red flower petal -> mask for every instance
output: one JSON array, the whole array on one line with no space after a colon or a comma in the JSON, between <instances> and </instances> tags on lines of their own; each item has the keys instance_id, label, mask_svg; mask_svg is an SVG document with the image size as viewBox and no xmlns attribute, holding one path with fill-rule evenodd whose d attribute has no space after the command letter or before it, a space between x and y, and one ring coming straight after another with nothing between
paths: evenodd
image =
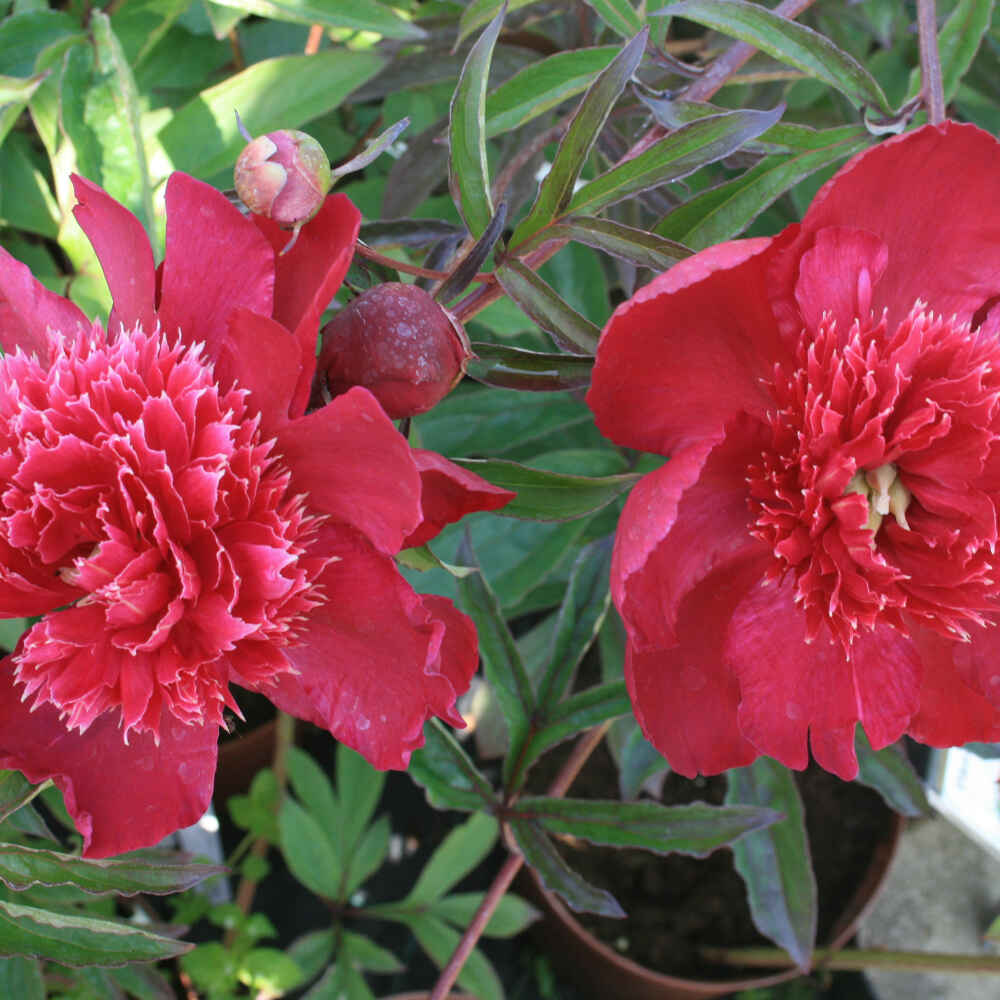
<instances>
[{"instance_id":1,"label":"red flower petal","mask_svg":"<svg viewBox=\"0 0 1000 1000\"><path fill-rule=\"evenodd\" d=\"M412 455L420 474L422 520L415 531L405 540L404 547L423 545L437 535L446 524L452 523L473 512L500 509L517 495L492 484L464 468L431 451L412 449Z\"/></svg>"},{"instance_id":2,"label":"red flower petal","mask_svg":"<svg viewBox=\"0 0 1000 1000\"><path fill-rule=\"evenodd\" d=\"M253 220L274 249L276 279L273 317L295 334L302 348L304 358L314 359L321 315L341 285L352 260L361 220L361 214L344 194L328 196L318 214L301 229L295 243L286 254L280 253L292 238L289 232L264 216L254 216ZM309 397L314 364L305 365L292 407L292 413L297 416L304 412Z\"/></svg>"},{"instance_id":3,"label":"red flower petal","mask_svg":"<svg viewBox=\"0 0 1000 1000\"><path fill-rule=\"evenodd\" d=\"M284 327L269 318L240 308L231 317L226 338L222 341L215 367L216 375L220 385L227 386L234 382L251 391L251 407L260 411L263 436L268 437L288 421L289 405L303 367L298 343Z\"/></svg>"},{"instance_id":4,"label":"red flower petal","mask_svg":"<svg viewBox=\"0 0 1000 1000\"><path fill-rule=\"evenodd\" d=\"M680 262L640 291L615 311L601 338L587 401L603 434L622 445L667 455L686 443L716 432L740 410L762 416L771 400L761 381L771 377L774 363L791 359L780 339L767 297L768 266L772 257L788 239L790 234L772 239L752 239L721 244Z\"/></svg>"},{"instance_id":5,"label":"red flower petal","mask_svg":"<svg viewBox=\"0 0 1000 1000\"><path fill-rule=\"evenodd\" d=\"M743 733L762 752L793 768L804 768L808 762L807 732L818 763L848 781L857 775L857 763L853 748L855 723L862 722L873 746L880 748L900 737L917 706L921 673L919 657L913 643L886 626L856 636L848 662L841 644L822 637L809 645L805 640L805 616L794 603L795 581L789 576L778 586L757 586L740 604L729 623L725 655L739 681L741 694L739 721Z\"/></svg>"},{"instance_id":6,"label":"red flower petal","mask_svg":"<svg viewBox=\"0 0 1000 1000\"><path fill-rule=\"evenodd\" d=\"M317 549L338 558L317 578L327 601L308 614L302 630L303 643L283 649L298 674L282 674L275 685L259 688L281 709L330 730L334 736L360 752L377 768L406 768L411 750L423 744L422 724L434 714L454 721L454 700L458 693L452 683L468 673L468 634L443 642L445 627L455 622L451 612L443 623L399 575L392 560L378 553L352 532L327 526L321 529ZM443 652L460 650L463 660L442 670L438 664Z\"/></svg>"},{"instance_id":7,"label":"red flower petal","mask_svg":"<svg viewBox=\"0 0 1000 1000\"><path fill-rule=\"evenodd\" d=\"M98 257L114 301L114 305L108 322L108 330L116 334L121 326L132 330L137 324L149 332L155 328L156 277L153 253L146 233L138 219L129 211L95 184L77 175L73 175L73 184L78 203L72 213L88 237Z\"/></svg>"},{"instance_id":8,"label":"red flower petal","mask_svg":"<svg viewBox=\"0 0 1000 1000\"><path fill-rule=\"evenodd\" d=\"M186 344L205 342L210 357L215 358L226 333L229 318L235 310L242 307L263 315L271 315L273 306L274 274L273 252L251 221L247 219L217 190L182 173L173 173L168 181L166 192L167 227L165 259L162 266L161 295L158 312L163 329L172 336L179 328Z\"/></svg>"},{"instance_id":9,"label":"red flower petal","mask_svg":"<svg viewBox=\"0 0 1000 1000\"><path fill-rule=\"evenodd\" d=\"M759 455L761 427L758 422L745 417L735 422L722 442L709 439L684 449L659 469L643 478L631 492L620 520L611 572L612 593L637 647L671 645L680 604L686 594L707 575L730 561L754 555L765 557L766 550L750 533L745 471L756 446Z\"/></svg>"},{"instance_id":10,"label":"red flower petal","mask_svg":"<svg viewBox=\"0 0 1000 1000\"><path fill-rule=\"evenodd\" d=\"M916 299L925 300L936 313L968 321L987 299L1000 293L1000 246L994 236L1000 224L1000 146L992 136L972 125L946 122L889 139L850 161L816 196L802 223L802 245L808 244L819 230L832 225L860 228L880 238L888 248L888 269L875 289L873 304L877 314L887 306L891 327L903 320Z\"/></svg>"},{"instance_id":11,"label":"red flower petal","mask_svg":"<svg viewBox=\"0 0 1000 1000\"><path fill-rule=\"evenodd\" d=\"M158 747L150 733L132 733L129 745L124 746L116 712L105 713L83 733L67 731L54 707L46 704L31 712L12 685L12 663L10 657L3 661L3 680L0 684L0 767L20 770L32 783L52 778L63 793L68 810L84 840L84 856L100 858L153 844L173 831L197 822L209 804L214 777L218 726L183 726L168 712L163 713Z\"/></svg>"},{"instance_id":12,"label":"red flower petal","mask_svg":"<svg viewBox=\"0 0 1000 1000\"><path fill-rule=\"evenodd\" d=\"M329 515L360 530L380 551L395 554L420 521L420 477L406 442L368 391L356 387L318 410L290 422L276 432L279 453L292 474L291 493L307 493L310 511Z\"/></svg>"},{"instance_id":13,"label":"red flower petal","mask_svg":"<svg viewBox=\"0 0 1000 1000\"><path fill-rule=\"evenodd\" d=\"M739 685L722 658L725 632L723 625L760 572L755 560L708 575L681 600L678 617L687 625L679 630L679 643L670 647L638 651L630 640L626 652L625 675L636 716L646 735L677 772L692 778L696 773L713 774L754 761L759 751L743 736L737 723Z\"/></svg>"},{"instance_id":14,"label":"red flower petal","mask_svg":"<svg viewBox=\"0 0 1000 1000\"><path fill-rule=\"evenodd\" d=\"M11 353L20 348L28 354L36 354L43 365L48 363L48 346L47 329L53 329L70 335L81 328L86 329L91 325L85 316L73 303L48 290L33 277L28 267L0 248L0 347L6 353Z\"/></svg>"}]
</instances>

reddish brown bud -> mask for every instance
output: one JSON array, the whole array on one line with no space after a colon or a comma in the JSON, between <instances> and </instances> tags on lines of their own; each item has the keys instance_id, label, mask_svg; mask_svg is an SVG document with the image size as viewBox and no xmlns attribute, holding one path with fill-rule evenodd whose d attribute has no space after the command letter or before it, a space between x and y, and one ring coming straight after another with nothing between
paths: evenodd
<instances>
[{"instance_id":1,"label":"reddish brown bud","mask_svg":"<svg viewBox=\"0 0 1000 1000\"><path fill-rule=\"evenodd\" d=\"M369 388L389 416L396 419L423 413L438 403L460 380L472 355L467 335L460 323L423 290L413 285L387 283L368 290L349 304L324 328L319 368L331 396L336 396L357 385Z\"/></svg>"},{"instance_id":2,"label":"reddish brown bud","mask_svg":"<svg viewBox=\"0 0 1000 1000\"><path fill-rule=\"evenodd\" d=\"M322 205L331 183L331 168L324 150L314 138L298 130L279 130L251 140L238 158L234 173L235 188L240 198L253 213L267 216L284 228L297 228L314 216Z\"/></svg>"}]
</instances>

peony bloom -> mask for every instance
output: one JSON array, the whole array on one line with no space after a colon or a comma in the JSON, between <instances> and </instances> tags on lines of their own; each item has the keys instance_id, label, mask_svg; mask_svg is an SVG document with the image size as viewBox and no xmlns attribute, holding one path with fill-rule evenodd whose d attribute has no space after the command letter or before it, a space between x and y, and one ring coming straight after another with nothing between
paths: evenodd
<instances>
[{"instance_id":1,"label":"peony bloom","mask_svg":"<svg viewBox=\"0 0 1000 1000\"><path fill-rule=\"evenodd\" d=\"M671 457L639 483L626 503L617 534L611 586L628 632L626 675L636 713L647 735L681 774L714 773L769 755L796 769L806 766L809 750L820 765L848 780L857 774L854 732L858 722L877 749L905 734L938 747L1000 738L1000 563L997 550L1000 491L1000 218L1000 144L973 126L945 123L895 138L853 159L819 192L802 222L773 238L737 240L707 249L675 266L619 308L602 335L589 401L602 432L618 443Z\"/></svg>"},{"instance_id":2,"label":"peony bloom","mask_svg":"<svg viewBox=\"0 0 1000 1000\"><path fill-rule=\"evenodd\" d=\"M331 196L288 255L276 257L288 236L268 219L243 217L217 190L177 173L167 182L167 256L158 270L139 221L100 189L77 177L77 217L100 258L115 304L106 330L36 281L23 264L0 252L0 616L41 616L0 670L0 767L20 769L31 781L55 780L93 858L147 845L200 817L210 798L224 708L236 709L231 684L264 693L281 709L326 728L380 767L404 767L432 714L462 726L453 704L477 665L476 636L471 622L443 598L418 596L397 572L392 554L469 511L499 507L511 497L434 454L413 451L366 389L355 389L308 415L319 318L348 268L361 219L345 196Z\"/></svg>"}]
</instances>

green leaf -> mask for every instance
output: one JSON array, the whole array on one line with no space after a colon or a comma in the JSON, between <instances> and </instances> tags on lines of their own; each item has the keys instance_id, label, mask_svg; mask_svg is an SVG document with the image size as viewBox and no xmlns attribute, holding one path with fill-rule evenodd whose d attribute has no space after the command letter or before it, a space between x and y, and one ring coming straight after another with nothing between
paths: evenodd
<instances>
[{"instance_id":1,"label":"green leaf","mask_svg":"<svg viewBox=\"0 0 1000 1000\"><path fill-rule=\"evenodd\" d=\"M858 106L864 105L873 106L889 116L893 111L878 83L854 58L834 45L829 39L811 29L779 15L760 5L742 0L681 0L659 10L655 14L686 18L746 42L777 59L837 89Z\"/></svg>"},{"instance_id":2,"label":"green leaf","mask_svg":"<svg viewBox=\"0 0 1000 1000\"><path fill-rule=\"evenodd\" d=\"M644 30L629 41L589 88L559 146L551 167L541 184L534 204L527 217L516 229L511 240L514 249L564 212L584 164L613 107L639 64L648 38L648 29Z\"/></svg>"},{"instance_id":3,"label":"green leaf","mask_svg":"<svg viewBox=\"0 0 1000 1000\"><path fill-rule=\"evenodd\" d=\"M120 922L99 918L51 912L34 907L0 901L0 955L11 956L17 955L48 959L67 966L117 966L135 962L157 961L176 957L190 950L192 945Z\"/></svg>"},{"instance_id":4,"label":"green leaf","mask_svg":"<svg viewBox=\"0 0 1000 1000\"><path fill-rule=\"evenodd\" d=\"M817 921L817 888L812 866L801 798L791 772L778 762L766 757L761 757L748 767L727 771L729 784L725 802L780 810L786 818L733 844L734 865L746 884L752 918L758 930L788 952L795 964L804 971L808 970L815 940Z\"/></svg>"},{"instance_id":5,"label":"green leaf","mask_svg":"<svg viewBox=\"0 0 1000 1000\"><path fill-rule=\"evenodd\" d=\"M154 237L152 188L141 125L139 95L131 68L107 15L100 11L93 11L89 21L94 40L98 69L110 79L118 115L123 125L121 132L127 143L124 147L117 147L118 155L126 155L131 166L130 175L138 181L139 191L135 201L140 209L138 216L150 237Z\"/></svg>"},{"instance_id":6,"label":"green leaf","mask_svg":"<svg viewBox=\"0 0 1000 1000\"><path fill-rule=\"evenodd\" d=\"M746 805L714 806L699 802L687 805L665 806L656 802L625 802L611 800L535 797L521 797L517 804L517 814L531 820L548 833L567 834L600 845L641 848L659 853L678 853L703 858L720 847L731 845L748 834L774 823L780 816L772 809Z\"/></svg>"},{"instance_id":7,"label":"green leaf","mask_svg":"<svg viewBox=\"0 0 1000 1000\"><path fill-rule=\"evenodd\" d=\"M345 930L342 935L341 948L349 957L352 964L361 969L382 974L390 974L404 971L405 967L393 953L377 945L368 938Z\"/></svg>"},{"instance_id":8,"label":"green leaf","mask_svg":"<svg viewBox=\"0 0 1000 1000\"><path fill-rule=\"evenodd\" d=\"M349 896L371 876L383 863L388 853L391 830L389 816L383 816L362 832L356 843L349 861L343 892L344 896Z\"/></svg>"},{"instance_id":9,"label":"green leaf","mask_svg":"<svg viewBox=\"0 0 1000 1000\"><path fill-rule=\"evenodd\" d=\"M636 11L627 0L584 0L609 27L624 38L631 38L644 27L644 20Z\"/></svg>"},{"instance_id":10,"label":"green leaf","mask_svg":"<svg viewBox=\"0 0 1000 1000\"><path fill-rule=\"evenodd\" d=\"M424 904L440 899L487 856L496 842L498 834L498 823L494 817L480 812L471 817L449 833L424 866L415 884L401 905Z\"/></svg>"},{"instance_id":11,"label":"green leaf","mask_svg":"<svg viewBox=\"0 0 1000 1000\"><path fill-rule=\"evenodd\" d=\"M443 968L460 942L460 933L432 915L424 913L406 921L421 946L439 968ZM457 978L458 985L479 1000L504 1000L503 988L495 970L479 949L473 949Z\"/></svg>"},{"instance_id":12,"label":"green leaf","mask_svg":"<svg viewBox=\"0 0 1000 1000\"><path fill-rule=\"evenodd\" d=\"M571 908L579 912L590 912L613 918L623 918L626 914L611 894L588 883L575 872L571 870L538 824L526 818L515 818L510 823L510 829L525 860L548 890L559 895Z\"/></svg>"},{"instance_id":13,"label":"green leaf","mask_svg":"<svg viewBox=\"0 0 1000 1000\"><path fill-rule=\"evenodd\" d=\"M880 794L890 808L903 815L910 817L919 817L930 813L930 806L927 800L923 784L901 748L896 745L890 745L877 752L873 750L861 726L857 726L855 740L855 747L859 765L858 781L872 788Z\"/></svg>"},{"instance_id":14,"label":"green leaf","mask_svg":"<svg viewBox=\"0 0 1000 1000\"><path fill-rule=\"evenodd\" d=\"M308 3L300 0L212 0L216 4L274 20L307 25L318 24L328 28L346 28L377 33L386 38L413 41L426 37L426 32L418 26L400 17L389 7L374 0L312 0Z\"/></svg>"},{"instance_id":15,"label":"green leaf","mask_svg":"<svg viewBox=\"0 0 1000 1000\"><path fill-rule=\"evenodd\" d=\"M168 852L149 851L105 859L84 859L52 851L10 844L0 844L0 880L11 889L22 890L38 885L75 885L86 893L133 895L140 893L164 894L188 889L206 878L227 871L223 867L194 863L186 856Z\"/></svg>"},{"instance_id":16,"label":"green leaf","mask_svg":"<svg viewBox=\"0 0 1000 1000\"><path fill-rule=\"evenodd\" d=\"M510 504L495 513L505 516L543 521L573 520L600 510L630 488L641 476L633 473L599 477L590 477L550 472L499 459L457 459L456 463L472 471L498 486L515 491L518 495Z\"/></svg>"},{"instance_id":17,"label":"green leaf","mask_svg":"<svg viewBox=\"0 0 1000 1000\"><path fill-rule=\"evenodd\" d=\"M554 224L543 231L527 245L527 250L550 240L573 240L621 259L659 271L667 270L678 261L691 255L693 251L683 245L648 232L610 220L593 217L582 216L569 218Z\"/></svg>"},{"instance_id":18,"label":"green leaf","mask_svg":"<svg viewBox=\"0 0 1000 1000\"><path fill-rule=\"evenodd\" d=\"M38 793L38 789L32 784L18 771L0 771L0 821L4 820L12 813L31 800Z\"/></svg>"},{"instance_id":19,"label":"green leaf","mask_svg":"<svg viewBox=\"0 0 1000 1000\"><path fill-rule=\"evenodd\" d=\"M343 815L337 795L323 770L311 756L297 747L288 747L286 763L290 783L299 800L313 816L335 849L342 863L346 863L346 849L345 841L341 834Z\"/></svg>"},{"instance_id":20,"label":"green leaf","mask_svg":"<svg viewBox=\"0 0 1000 1000\"><path fill-rule=\"evenodd\" d=\"M637 799L644 784L654 776L669 771L669 764L644 736L639 725L632 720L630 729L621 747L619 763L619 788L622 798L628 800Z\"/></svg>"},{"instance_id":21,"label":"green leaf","mask_svg":"<svg viewBox=\"0 0 1000 1000\"><path fill-rule=\"evenodd\" d=\"M818 171L867 148L871 143L871 138L851 128L851 137L839 139L827 147L791 157L770 157L739 178L698 195L666 216L656 227L656 232L698 250L726 241L743 232L762 211L798 183Z\"/></svg>"},{"instance_id":22,"label":"green leaf","mask_svg":"<svg viewBox=\"0 0 1000 1000\"><path fill-rule=\"evenodd\" d=\"M385 58L370 51L359 51L338 47L307 55L287 56L264 60L204 91L196 98L182 107L159 132L159 138L174 167L205 179L232 166L245 142L238 132L233 111L238 109L246 125L258 135L279 128L295 128L338 107L345 97L379 72L385 64Z\"/></svg>"},{"instance_id":23,"label":"green leaf","mask_svg":"<svg viewBox=\"0 0 1000 1000\"><path fill-rule=\"evenodd\" d=\"M493 51L507 10L503 7L472 47L460 74L450 106L449 131L449 182L453 199L474 238L479 238L486 230L494 214L491 196L485 140L485 112L486 92Z\"/></svg>"},{"instance_id":24,"label":"green leaf","mask_svg":"<svg viewBox=\"0 0 1000 1000\"><path fill-rule=\"evenodd\" d=\"M476 380L488 385L525 391L559 391L585 388L589 385L594 361L593 356L544 353L503 345L476 341L471 344L476 357L467 364L466 374Z\"/></svg>"},{"instance_id":25,"label":"green leaf","mask_svg":"<svg viewBox=\"0 0 1000 1000\"><path fill-rule=\"evenodd\" d=\"M58 236L60 224L60 212L46 179L35 160L27 135L15 131L8 136L0 157L0 220L6 225L14 227L52 239Z\"/></svg>"},{"instance_id":26,"label":"green leaf","mask_svg":"<svg viewBox=\"0 0 1000 1000\"><path fill-rule=\"evenodd\" d=\"M496 277L504 291L541 327L551 334L558 345L569 351L594 355L600 336L600 329L571 307L541 278L517 259L509 259L496 269Z\"/></svg>"},{"instance_id":27,"label":"green leaf","mask_svg":"<svg viewBox=\"0 0 1000 1000\"><path fill-rule=\"evenodd\" d=\"M11 618L0 620L0 646L5 650L13 652L22 634L27 631L31 624L31 620L27 618ZM8 252L12 252L13 257L18 255L9 249L12 245L8 243ZM36 268L32 267L33 273L39 273Z\"/></svg>"},{"instance_id":28,"label":"green leaf","mask_svg":"<svg viewBox=\"0 0 1000 1000\"><path fill-rule=\"evenodd\" d=\"M326 899L341 900L343 871L332 842L315 818L293 799L287 797L282 804L278 818L281 848L291 873L307 888Z\"/></svg>"},{"instance_id":29,"label":"green leaf","mask_svg":"<svg viewBox=\"0 0 1000 1000\"><path fill-rule=\"evenodd\" d=\"M464 10L459 21L459 32L456 44L460 44L464 39L496 17L499 11L505 6L508 13L538 2L540 0L506 0L506 4L501 0L471 0Z\"/></svg>"},{"instance_id":30,"label":"green leaf","mask_svg":"<svg viewBox=\"0 0 1000 1000\"><path fill-rule=\"evenodd\" d=\"M337 746L336 766L338 798L341 802L350 805L341 814L341 835L346 851L350 852L370 821L381 795L385 780L385 772L376 770L359 754L342 743Z\"/></svg>"},{"instance_id":31,"label":"green leaf","mask_svg":"<svg viewBox=\"0 0 1000 1000\"><path fill-rule=\"evenodd\" d=\"M64 11L48 10L37 10L14 14L0 21L0 74L16 77L29 77L36 71L36 61L45 50L70 40L84 38L78 19Z\"/></svg>"},{"instance_id":32,"label":"green leaf","mask_svg":"<svg viewBox=\"0 0 1000 1000\"><path fill-rule=\"evenodd\" d=\"M489 782L481 773L453 736L437 719L431 719L424 728L425 745L412 754L408 774L425 789L429 803L437 808L475 811L495 806L495 793Z\"/></svg>"},{"instance_id":33,"label":"green leaf","mask_svg":"<svg viewBox=\"0 0 1000 1000\"><path fill-rule=\"evenodd\" d=\"M302 971L294 961L282 951L274 948L254 948L241 961L238 976L239 981L252 990L255 996L266 997L280 997L302 983L304 978Z\"/></svg>"},{"instance_id":34,"label":"green leaf","mask_svg":"<svg viewBox=\"0 0 1000 1000\"><path fill-rule=\"evenodd\" d=\"M534 119L587 89L596 77L620 51L620 46L612 45L557 53L525 67L487 96L485 108L485 130L488 138L510 131Z\"/></svg>"},{"instance_id":35,"label":"green leaf","mask_svg":"<svg viewBox=\"0 0 1000 1000\"><path fill-rule=\"evenodd\" d=\"M107 996L116 988L126 991L129 997L133 997L137 1000L175 1000L176 995L168 977L152 966L126 966L110 970L106 974L111 983L111 989L98 996Z\"/></svg>"},{"instance_id":36,"label":"green leaf","mask_svg":"<svg viewBox=\"0 0 1000 1000\"><path fill-rule=\"evenodd\" d=\"M46 992L41 967L37 959L21 957L0 958L0 995L15 1000L45 1000Z\"/></svg>"},{"instance_id":37,"label":"green leaf","mask_svg":"<svg viewBox=\"0 0 1000 1000\"><path fill-rule=\"evenodd\" d=\"M538 911L524 900L509 893L501 898L483 932L485 937L508 938L517 935L539 917ZM429 912L461 929L467 928L486 895L482 892L452 894L433 903L427 908Z\"/></svg>"},{"instance_id":38,"label":"green leaf","mask_svg":"<svg viewBox=\"0 0 1000 1000\"><path fill-rule=\"evenodd\" d=\"M329 967L317 983L303 996L301 1000L375 1000L374 995L368 987L363 975L350 961L346 954L341 953L334 964Z\"/></svg>"},{"instance_id":39,"label":"green leaf","mask_svg":"<svg viewBox=\"0 0 1000 1000\"><path fill-rule=\"evenodd\" d=\"M20 78L5 76L0 76L0 144L1 144L35 92L44 80L47 74L39 74L28 78Z\"/></svg>"},{"instance_id":40,"label":"green leaf","mask_svg":"<svg viewBox=\"0 0 1000 1000\"><path fill-rule=\"evenodd\" d=\"M592 213L623 199L658 185L686 177L701 167L730 155L748 141L766 131L780 119L785 107L780 105L771 111L748 110L728 112L699 119L667 135L635 157L621 163L578 189L568 204L567 212Z\"/></svg>"}]
</instances>

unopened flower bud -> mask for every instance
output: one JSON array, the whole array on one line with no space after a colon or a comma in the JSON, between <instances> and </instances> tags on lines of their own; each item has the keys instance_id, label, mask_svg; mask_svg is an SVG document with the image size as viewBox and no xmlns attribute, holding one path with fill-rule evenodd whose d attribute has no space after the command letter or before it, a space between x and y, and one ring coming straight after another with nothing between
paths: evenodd
<instances>
[{"instance_id":1,"label":"unopened flower bud","mask_svg":"<svg viewBox=\"0 0 1000 1000\"><path fill-rule=\"evenodd\" d=\"M460 323L420 287L398 283L388 283L372 288L351 302L324 328L319 370L332 397L359 385L370 390L391 418L398 419L429 411L459 382L472 355L467 335Z\"/></svg>"},{"instance_id":2,"label":"unopened flower bud","mask_svg":"<svg viewBox=\"0 0 1000 1000\"><path fill-rule=\"evenodd\" d=\"M318 142L306 133L296 130L280 130L252 139L240 155L235 166L234 177L237 194L251 212L269 217L283 228L298 228L318 212L331 185L331 168L325 152Z\"/></svg>"}]
</instances>

